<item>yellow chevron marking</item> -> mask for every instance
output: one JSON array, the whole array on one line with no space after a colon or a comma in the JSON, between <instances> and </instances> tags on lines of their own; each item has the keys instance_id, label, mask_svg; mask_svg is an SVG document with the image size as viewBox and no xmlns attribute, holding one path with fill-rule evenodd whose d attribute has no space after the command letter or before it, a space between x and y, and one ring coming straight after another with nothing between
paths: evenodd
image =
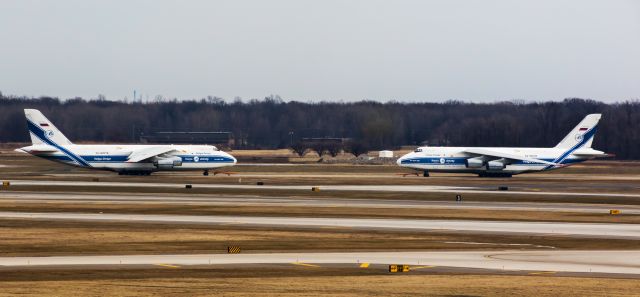
<instances>
[{"instance_id":1,"label":"yellow chevron marking","mask_svg":"<svg viewBox=\"0 0 640 297\"><path fill-rule=\"evenodd\" d=\"M155 264L153 265L160 266L170 268L180 268L179 266L167 264Z\"/></svg>"},{"instance_id":2,"label":"yellow chevron marking","mask_svg":"<svg viewBox=\"0 0 640 297\"><path fill-rule=\"evenodd\" d=\"M550 274L554 274L557 272L553 271L541 271L539 272L532 272L528 274L533 275L537 275Z\"/></svg>"},{"instance_id":3,"label":"yellow chevron marking","mask_svg":"<svg viewBox=\"0 0 640 297\"><path fill-rule=\"evenodd\" d=\"M320 266L312 264L305 263L301 262L293 262L290 264L302 266L313 267L320 267Z\"/></svg>"},{"instance_id":4,"label":"yellow chevron marking","mask_svg":"<svg viewBox=\"0 0 640 297\"><path fill-rule=\"evenodd\" d=\"M413 267L412 268L412 269L416 269L427 268L433 268L438 266L415 266Z\"/></svg>"}]
</instances>

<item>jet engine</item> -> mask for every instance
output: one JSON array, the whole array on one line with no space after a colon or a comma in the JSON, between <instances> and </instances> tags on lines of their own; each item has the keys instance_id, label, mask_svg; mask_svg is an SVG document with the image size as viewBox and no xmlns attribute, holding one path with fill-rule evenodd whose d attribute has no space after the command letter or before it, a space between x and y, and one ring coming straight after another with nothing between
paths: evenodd
<instances>
[{"instance_id":1,"label":"jet engine","mask_svg":"<svg viewBox=\"0 0 640 297\"><path fill-rule=\"evenodd\" d=\"M484 160L480 157L475 157L477 158L473 158L467 159L465 160L465 164L467 168L479 168L483 166L484 164Z\"/></svg>"},{"instance_id":2,"label":"jet engine","mask_svg":"<svg viewBox=\"0 0 640 297\"><path fill-rule=\"evenodd\" d=\"M503 159L498 159L500 160L496 160L487 162L486 169L489 170L502 170L506 167L505 160Z\"/></svg>"},{"instance_id":3,"label":"jet engine","mask_svg":"<svg viewBox=\"0 0 640 297\"><path fill-rule=\"evenodd\" d=\"M173 157L161 158L157 158L154 162L154 166L155 166L159 169L170 169L178 166L182 166L182 159L179 157L175 156Z\"/></svg>"}]
</instances>

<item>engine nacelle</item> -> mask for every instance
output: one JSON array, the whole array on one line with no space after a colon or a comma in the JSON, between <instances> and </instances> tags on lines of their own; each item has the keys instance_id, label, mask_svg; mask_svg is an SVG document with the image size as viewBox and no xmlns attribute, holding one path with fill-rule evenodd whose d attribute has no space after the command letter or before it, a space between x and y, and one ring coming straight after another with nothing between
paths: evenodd
<instances>
[{"instance_id":1,"label":"engine nacelle","mask_svg":"<svg viewBox=\"0 0 640 297\"><path fill-rule=\"evenodd\" d=\"M497 161L491 161L487 162L486 169L489 170L502 170L506 167L505 163L499 160L495 160Z\"/></svg>"},{"instance_id":2,"label":"engine nacelle","mask_svg":"<svg viewBox=\"0 0 640 297\"><path fill-rule=\"evenodd\" d=\"M485 161L480 158L471 158L465 160L465 164L467 168L479 168L483 166Z\"/></svg>"},{"instance_id":3,"label":"engine nacelle","mask_svg":"<svg viewBox=\"0 0 640 297\"><path fill-rule=\"evenodd\" d=\"M155 166L159 169L170 169L178 166L182 166L182 159L179 157L169 157L167 158L159 158L154 161L154 166Z\"/></svg>"}]
</instances>

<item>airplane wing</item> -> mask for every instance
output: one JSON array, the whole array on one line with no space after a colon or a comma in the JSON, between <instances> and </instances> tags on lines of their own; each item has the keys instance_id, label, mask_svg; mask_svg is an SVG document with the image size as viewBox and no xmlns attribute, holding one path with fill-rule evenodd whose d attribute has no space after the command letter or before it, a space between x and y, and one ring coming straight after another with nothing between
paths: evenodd
<instances>
[{"instance_id":1,"label":"airplane wing","mask_svg":"<svg viewBox=\"0 0 640 297\"><path fill-rule=\"evenodd\" d=\"M533 158L529 158L516 155L500 152L484 149L472 148L468 148L463 152L475 155L488 156L508 159L525 161L535 163L540 163L549 165L560 166L561 164L546 161L539 159Z\"/></svg>"},{"instance_id":2,"label":"airplane wing","mask_svg":"<svg viewBox=\"0 0 640 297\"><path fill-rule=\"evenodd\" d=\"M152 146L154 147L142 148L144 149L134 150L128 157L127 162L132 163L138 162L155 156L170 152L175 150L175 148L171 146Z\"/></svg>"}]
</instances>

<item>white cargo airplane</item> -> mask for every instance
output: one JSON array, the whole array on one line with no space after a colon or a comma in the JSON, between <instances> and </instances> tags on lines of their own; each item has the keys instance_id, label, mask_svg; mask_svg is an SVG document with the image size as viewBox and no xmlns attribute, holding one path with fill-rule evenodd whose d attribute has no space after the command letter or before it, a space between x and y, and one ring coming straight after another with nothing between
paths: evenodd
<instances>
[{"instance_id":1,"label":"white cargo airplane","mask_svg":"<svg viewBox=\"0 0 640 297\"><path fill-rule=\"evenodd\" d=\"M424 177L429 176L429 172L475 173L482 177L510 177L516 174L556 169L599 157L610 156L602 151L595 150L591 147L601 114L589 114L557 145L552 148L515 148L493 147L419 147L414 152L404 155L396 161L399 166L410 168L423 172Z\"/></svg>"},{"instance_id":2,"label":"white cargo airplane","mask_svg":"<svg viewBox=\"0 0 640 297\"><path fill-rule=\"evenodd\" d=\"M148 175L155 171L202 170L204 175L208 175L210 170L236 164L236 159L227 153L218 150L215 146L201 145L78 145L70 142L39 110L31 109L25 109L26 117L32 145L15 150L25 152L35 156L69 165L92 169L115 171L122 175Z\"/></svg>"}]
</instances>

